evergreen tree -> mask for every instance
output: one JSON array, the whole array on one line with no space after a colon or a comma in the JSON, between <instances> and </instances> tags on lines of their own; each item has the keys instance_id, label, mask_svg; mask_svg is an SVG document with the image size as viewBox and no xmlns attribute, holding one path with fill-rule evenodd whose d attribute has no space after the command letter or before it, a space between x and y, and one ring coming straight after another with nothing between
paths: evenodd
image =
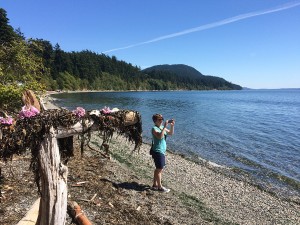
<instances>
[{"instance_id":1,"label":"evergreen tree","mask_svg":"<svg viewBox=\"0 0 300 225\"><path fill-rule=\"evenodd\" d=\"M0 8L0 45L6 45L16 38L17 36L17 35L14 31L13 27L9 25L9 19L7 18L7 14L5 10L2 8Z\"/></svg>"}]
</instances>

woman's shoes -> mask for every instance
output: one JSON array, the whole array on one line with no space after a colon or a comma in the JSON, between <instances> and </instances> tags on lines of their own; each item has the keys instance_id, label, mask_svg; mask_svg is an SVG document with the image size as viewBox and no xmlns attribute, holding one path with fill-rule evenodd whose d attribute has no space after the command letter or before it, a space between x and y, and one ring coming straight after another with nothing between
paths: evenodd
<instances>
[{"instance_id":1,"label":"woman's shoes","mask_svg":"<svg viewBox=\"0 0 300 225\"><path fill-rule=\"evenodd\" d=\"M152 186L151 190L157 191L158 189L158 187L156 186Z\"/></svg>"},{"instance_id":2,"label":"woman's shoes","mask_svg":"<svg viewBox=\"0 0 300 225\"><path fill-rule=\"evenodd\" d=\"M166 188L162 186L161 188L158 188L158 186L152 186L151 190L156 191L167 193L170 192L170 189Z\"/></svg>"},{"instance_id":3,"label":"woman's shoes","mask_svg":"<svg viewBox=\"0 0 300 225\"><path fill-rule=\"evenodd\" d=\"M170 189L163 187L159 188L157 188L158 191L166 193L170 192Z\"/></svg>"}]
</instances>

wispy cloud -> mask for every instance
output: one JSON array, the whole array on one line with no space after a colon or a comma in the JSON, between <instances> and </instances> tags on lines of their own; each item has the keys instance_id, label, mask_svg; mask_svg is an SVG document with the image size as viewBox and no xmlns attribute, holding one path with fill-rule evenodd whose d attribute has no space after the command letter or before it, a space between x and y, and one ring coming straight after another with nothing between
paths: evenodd
<instances>
[{"instance_id":1,"label":"wispy cloud","mask_svg":"<svg viewBox=\"0 0 300 225\"><path fill-rule=\"evenodd\" d=\"M224 25L238 21L253 17L259 16L276 12L289 9L295 7L300 6L300 1L295 1L297 2L291 2L272 8L264 10L252 12L225 19L223 20L208 24L185 30L175 33L159 37L146 41L130 45L123 47L111 49L103 52L101 53L106 53L132 48L138 46L152 43L167 39L168 39L196 32L205 30Z\"/></svg>"}]
</instances>

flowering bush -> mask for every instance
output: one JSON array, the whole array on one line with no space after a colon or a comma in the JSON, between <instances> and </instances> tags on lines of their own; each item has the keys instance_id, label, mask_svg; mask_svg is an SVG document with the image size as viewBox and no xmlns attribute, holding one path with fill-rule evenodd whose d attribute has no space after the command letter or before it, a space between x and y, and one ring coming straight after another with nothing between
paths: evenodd
<instances>
[{"instance_id":1,"label":"flowering bush","mask_svg":"<svg viewBox=\"0 0 300 225\"><path fill-rule=\"evenodd\" d=\"M37 109L33 106L28 106L30 107L23 106L21 112L20 110L19 116L21 119L28 118L35 116L40 113L38 109Z\"/></svg>"},{"instance_id":2,"label":"flowering bush","mask_svg":"<svg viewBox=\"0 0 300 225\"><path fill-rule=\"evenodd\" d=\"M11 125L13 122L12 116L11 118L10 116L6 118L0 117L0 123L2 124Z\"/></svg>"},{"instance_id":3,"label":"flowering bush","mask_svg":"<svg viewBox=\"0 0 300 225\"><path fill-rule=\"evenodd\" d=\"M73 110L72 113L79 117L79 118L84 116L85 114L85 109L81 107L77 107L76 110Z\"/></svg>"}]
</instances>

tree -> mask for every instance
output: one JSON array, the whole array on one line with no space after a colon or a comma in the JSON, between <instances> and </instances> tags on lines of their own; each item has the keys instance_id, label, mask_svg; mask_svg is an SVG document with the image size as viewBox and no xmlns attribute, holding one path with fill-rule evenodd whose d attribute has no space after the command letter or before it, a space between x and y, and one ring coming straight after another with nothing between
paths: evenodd
<instances>
[{"instance_id":1,"label":"tree","mask_svg":"<svg viewBox=\"0 0 300 225\"><path fill-rule=\"evenodd\" d=\"M2 45L10 42L16 38L17 36L17 35L14 31L13 27L9 25L9 19L7 18L7 14L5 10L2 8L0 8L0 45Z\"/></svg>"},{"instance_id":2,"label":"tree","mask_svg":"<svg viewBox=\"0 0 300 225\"><path fill-rule=\"evenodd\" d=\"M29 46L37 44L21 40L14 40L9 43L4 44L6 45L0 45L0 108L7 111L13 111L21 106L21 93L26 89L30 89L34 91L42 91L46 88L41 82L43 76L48 73L43 64L42 58L35 55Z\"/></svg>"}]
</instances>

